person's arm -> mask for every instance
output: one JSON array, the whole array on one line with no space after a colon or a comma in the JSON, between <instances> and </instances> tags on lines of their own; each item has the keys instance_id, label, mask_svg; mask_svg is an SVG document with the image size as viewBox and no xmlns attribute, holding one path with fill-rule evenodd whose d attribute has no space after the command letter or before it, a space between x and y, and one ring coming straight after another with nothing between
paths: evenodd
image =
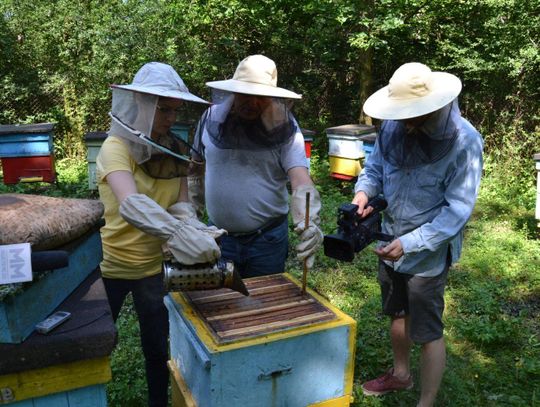
<instances>
[{"instance_id":1,"label":"person's arm","mask_svg":"<svg viewBox=\"0 0 540 407\"><path fill-rule=\"evenodd\" d=\"M117 200L120 205L127 196L132 194L136 194L138 192L136 186L133 176L131 172L126 170L120 170L116 171L113 171L106 175L105 178Z\"/></svg>"},{"instance_id":2,"label":"person's arm","mask_svg":"<svg viewBox=\"0 0 540 407\"><path fill-rule=\"evenodd\" d=\"M98 158L98 164L103 178L109 185L119 204L119 214L129 224L144 232L167 241L168 247L178 262L185 264L191 264L214 261L221 255L215 239L225 232L217 229L198 225L193 225L185 221L178 220L165 211L161 206L146 195L138 193L133 175L131 171L131 164L129 155L125 149L112 147L108 145L103 147Z\"/></svg>"},{"instance_id":3,"label":"person's arm","mask_svg":"<svg viewBox=\"0 0 540 407\"><path fill-rule=\"evenodd\" d=\"M323 233L319 227L320 221L319 213L321 208L321 202L319 194L312 181L306 167L293 167L288 172L292 190L291 203L291 213L296 233L299 234L300 243L296 246L297 258L301 260L306 259L306 264L308 268L312 267L314 263L315 254L321 245L323 240ZM309 192L309 224L307 229L305 225L307 194Z\"/></svg>"},{"instance_id":4,"label":"person's arm","mask_svg":"<svg viewBox=\"0 0 540 407\"><path fill-rule=\"evenodd\" d=\"M214 263L222 255L215 239L221 236L225 231L203 225L195 225L187 220L180 220L175 218L157 203L144 194L130 194L121 202L119 210L120 214L125 221L140 230L148 234L165 240L169 250L179 263L189 265L200 263Z\"/></svg>"},{"instance_id":5,"label":"person's arm","mask_svg":"<svg viewBox=\"0 0 540 407\"><path fill-rule=\"evenodd\" d=\"M296 189L301 185L309 185L313 186L314 185L306 167L294 167L288 170L288 175L291 186L292 191Z\"/></svg>"},{"instance_id":6,"label":"person's arm","mask_svg":"<svg viewBox=\"0 0 540 407\"><path fill-rule=\"evenodd\" d=\"M189 219L189 223L194 226L201 227L206 226L205 224L199 221L196 205L192 201L189 196L188 183L188 178L184 176L181 180L181 184L179 196L177 202L167 208L167 212L175 218L179 220L188 221Z\"/></svg>"},{"instance_id":7,"label":"person's arm","mask_svg":"<svg viewBox=\"0 0 540 407\"><path fill-rule=\"evenodd\" d=\"M360 174L354 188L355 194L351 203L358 205L358 209L357 213L362 217L366 217L372 212L372 208L366 206L369 199L374 197L381 193L383 188L383 167L382 165L383 159L380 148L381 139L377 138L374 149L365 163L365 165Z\"/></svg>"}]
</instances>

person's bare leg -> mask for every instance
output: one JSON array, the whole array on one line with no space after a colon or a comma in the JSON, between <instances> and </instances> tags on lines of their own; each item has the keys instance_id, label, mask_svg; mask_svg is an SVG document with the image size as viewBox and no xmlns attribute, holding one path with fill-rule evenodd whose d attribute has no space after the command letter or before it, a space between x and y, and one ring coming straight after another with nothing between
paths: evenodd
<instances>
[{"instance_id":1,"label":"person's bare leg","mask_svg":"<svg viewBox=\"0 0 540 407\"><path fill-rule=\"evenodd\" d=\"M406 317L392 318L390 332L393 354L394 368L393 375L398 378L404 380L408 379L410 372L410 352L412 343L409 337L408 327L409 317Z\"/></svg>"},{"instance_id":2,"label":"person's bare leg","mask_svg":"<svg viewBox=\"0 0 540 407\"><path fill-rule=\"evenodd\" d=\"M445 368L446 360L446 354L444 337L438 338L440 339L423 344L421 350L420 370L421 382L421 396L417 407L432 407L435 401Z\"/></svg>"}]
</instances>

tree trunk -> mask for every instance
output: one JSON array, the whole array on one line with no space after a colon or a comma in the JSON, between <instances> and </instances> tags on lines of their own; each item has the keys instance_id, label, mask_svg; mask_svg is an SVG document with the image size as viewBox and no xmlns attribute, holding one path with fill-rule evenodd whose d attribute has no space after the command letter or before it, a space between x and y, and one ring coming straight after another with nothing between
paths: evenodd
<instances>
[{"instance_id":1,"label":"tree trunk","mask_svg":"<svg viewBox=\"0 0 540 407\"><path fill-rule=\"evenodd\" d=\"M361 52L360 55L358 69L359 67L359 76L360 80L359 93L359 99L362 107L366 99L370 96L372 89L372 70L373 54L373 50L374 49L370 48L366 50ZM372 125L372 119L363 112L362 108L361 106L358 118L358 123L363 123L368 125Z\"/></svg>"}]
</instances>

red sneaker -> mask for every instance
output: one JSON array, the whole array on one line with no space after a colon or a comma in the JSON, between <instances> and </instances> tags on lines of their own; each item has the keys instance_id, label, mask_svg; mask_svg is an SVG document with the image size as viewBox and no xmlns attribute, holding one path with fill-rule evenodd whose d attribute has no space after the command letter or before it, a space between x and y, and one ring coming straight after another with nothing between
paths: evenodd
<instances>
[{"instance_id":1,"label":"red sneaker","mask_svg":"<svg viewBox=\"0 0 540 407\"><path fill-rule=\"evenodd\" d=\"M413 382L411 374L406 380L402 380L394 376L393 375L393 367L383 375L375 379L369 381L363 384L362 387L364 395L370 396L373 395L377 396L386 394L393 391L404 390L408 390L413 388Z\"/></svg>"}]
</instances>

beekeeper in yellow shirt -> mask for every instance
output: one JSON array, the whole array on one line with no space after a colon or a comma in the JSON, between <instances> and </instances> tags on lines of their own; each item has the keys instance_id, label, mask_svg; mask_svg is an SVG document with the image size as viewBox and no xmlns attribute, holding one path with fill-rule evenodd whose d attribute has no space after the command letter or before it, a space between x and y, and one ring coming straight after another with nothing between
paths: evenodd
<instances>
[{"instance_id":1,"label":"beekeeper in yellow shirt","mask_svg":"<svg viewBox=\"0 0 540 407\"><path fill-rule=\"evenodd\" d=\"M148 406L167 406L168 371L166 364L168 357L168 316L163 302L164 292L162 269L162 244L166 245L177 261L182 264L213 263L220 257L220 250L215 239L225 232L197 221L195 210L188 201L187 178L189 166L199 165L189 159L191 146L173 134L171 129L184 103L206 103L203 99L191 94L176 71L167 64L152 62L146 64L137 72L132 83L127 85L112 85L111 128L96 160L99 195L105 207L105 225L101 230L103 250L102 275L114 320L116 320L127 294L131 292L139 321L148 387Z\"/></svg>"}]
</instances>

